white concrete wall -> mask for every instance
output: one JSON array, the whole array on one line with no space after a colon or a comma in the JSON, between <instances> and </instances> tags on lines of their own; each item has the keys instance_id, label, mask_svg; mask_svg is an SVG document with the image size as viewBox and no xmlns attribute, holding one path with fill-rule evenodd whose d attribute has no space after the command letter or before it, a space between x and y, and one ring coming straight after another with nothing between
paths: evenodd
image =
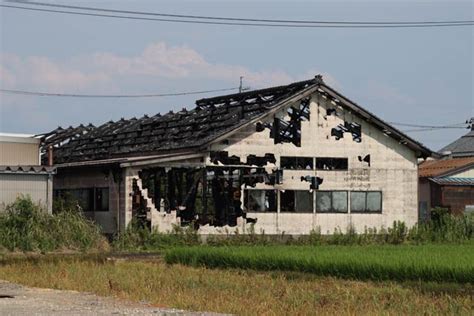
<instances>
[{"instance_id":1,"label":"white concrete wall","mask_svg":"<svg viewBox=\"0 0 474 316\"><path fill-rule=\"evenodd\" d=\"M346 230L350 224L358 231L362 231L366 228L391 226L395 220L403 221L409 226L415 225L417 218L418 188L417 158L414 152L348 111L338 108L338 116L331 115L325 118L328 102L318 94L312 96L310 121L302 121L302 144L300 148L290 143L274 144L274 140L269 137L269 130L257 133L254 125L229 137L227 145L222 142L212 145L209 149L213 151L226 150L230 155L238 155L243 162L250 153L261 157L267 153L273 153L277 160L276 165L280 166L280 156L337 157L348 158L350 168L346 171L324 171L306 170L302 171L284 170L283 185L276 186L277 189L309 189L309 182L301 182L300 177L308 175L324 178L319 190L378 191L382 191L382 205L383 209L381 214L350 214L324 214L318 213L316 209L314 214L250 213L246 216L258 219L255 228L256 232L264 231L269 234L307 234L313 229L320 229L322 233L332 233L336 229ZM361 124L362 128L362 140L359 144L353 141L350 133L345 133L343 138L336 141L330 130L340 124L344 124L344 120ZM371 154L371 166L358 160L358 156L363 156ZM285 115L286 110L276 115L281 118ZM256 188L273 188L259 184Z\"/></svg>"},{"instance_id":2,"label":"white concrete wall","mask_svg":"<svg viewBox=\"0 0 474 316\"><path fill-rule=\"evenodd\" d=\"M95 221L101 228L104 233L112 234L116 232L120 216L119 212L120 208L121 193L124 185L116 182L111 172L107 169L89 168L79 168L73 169L59 169L57 174L54 178L54 190L66 190L92 188L94 187L101 188L109 188L109 211L84 212L85 216Z\"/></svg>"}]
</instances>

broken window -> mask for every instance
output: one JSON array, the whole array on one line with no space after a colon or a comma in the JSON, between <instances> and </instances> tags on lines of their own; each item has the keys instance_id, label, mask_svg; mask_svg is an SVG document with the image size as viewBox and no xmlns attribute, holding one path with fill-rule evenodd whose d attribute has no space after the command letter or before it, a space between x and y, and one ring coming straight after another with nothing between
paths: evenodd
<instances>
[{"instance_id":1,"label":"broken window","mask_svg":"<svg viewBox=\"0 0 474 316\"><path fill-rule=\"evenodd\" d=\"M256 131L261 132L266 128L270 128L270 137L274 139L274 144L283 143L293 143L296 147L301 147L301 122L305 120L310 121L310 98L303 98L298 106L293 106L288 109L287 114L290 119L287 121L275 117L272 124L268 123L256 123Z\"/></svg>"},{"instance_id":2,"label":"broken window","mask_svg":"<svg viewBox=\"0 0 474 316\"><path fill-rule=\"evenodd\" d=\"M321 158L317 157L316 160L316 169L319 170L348 170L348 159L346 158Z\"/></svg>"},{"instance_id":3,"label":"broken window","mask_svg":"<svg viewBox=\"0 0 474 316\"><path fill-rule=\"evenodd\" d=\"M280 211L283 212L309 213L313 213L313 195L311 192L304 190L286 190L280 192Z\"/></svg>"},{"instance_id":4,"label":"broken window","mask_svg":"<svg viewBox=\"0 0 474 316\"><path fill-rule=\"evenodd\" d=\"M108 211L109 209L109 189L107 188L95 188L95 204L94 211Z\"/></svg>"},{"instance_id":5,"label":"broken window","mask_svg":"<svg viewBox=\"0 0 474 316\"><path fill-rule=\"evenodd\" d=\"M351 133L352 137L355 142L360 143L361 141L362 134L361 133L361 125L357 123L353 122L344 122L344 124L340 124L334 128L331 129L331 136L335 136L335 139L338 140L344 137L344 133L348 132Z\"/></svg>"},{"instance_id":6,"label":"broken window","mask_svg":"<svg viewBox=\"0 0 474 316\"><path fill-rule=\"evenodd\" d=\"M319 213L347 213L348 209L348 191L316 191L316 211Z\"/></svg>"},{"instance_id":7,"label":"broken window","mask_svg":"<svg viewBox=\"0 0 474 316\"><path fill-rule=\"evenodd\" d=\"M311 157L281 157L280 160L280 165L282 169L299 170L312 170L313 168L313 158Z\"/></svg>"},{"instance_id":8,"label":"broken window","mask_svg":"<svg viewBox=\"0 0 474 316\"><path fill-rule=\"evenodd\" d=\"M367 156L361 157L363 156L358 156L358 159L360 162L364 162L368 164L368 167L370 167L371 158L370 154L365 155Z\"/></svg>"},{"instance_id":9,"label":"broken window","mask_svg":"<svg viewBox=\"0 0 474 316\"><path fill-rule=\"evenodd\" d=\"M83 212L100 212L109 210L109 188L82 188L80 189L67 189L55 190L55 196L58 197L68 199L66 198L71 198L77 201L78 205Z\"/></svg>"},{"instance_id":10,"label":"broken window","mask_svg":"<svg viewBox=\"0 0 474 316\"><path fill-rule=\"evenodd\" d=\"M245 207L247 212L277 212L276 199L276 190L245 190Z\"/></svg>"},{"instance_id":11,"label":"broken window","mask_svg":"<svg viewBox=\"0 0 474 316\"><path fill-rule=\"evenodd\" d=\"M382 213L382 192L378 191L352 191L351 194L351 213Z\"/></svg>"}]
</instances>

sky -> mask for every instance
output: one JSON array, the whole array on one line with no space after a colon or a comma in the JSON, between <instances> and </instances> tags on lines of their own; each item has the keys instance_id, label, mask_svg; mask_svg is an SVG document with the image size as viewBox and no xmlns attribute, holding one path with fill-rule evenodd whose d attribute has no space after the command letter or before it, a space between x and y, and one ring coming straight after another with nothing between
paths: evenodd
<instances>
[{"instance_id":1,"label":"sky","mask_svg":"<svg viewBox=\"0 0 474 316\"><path fill-rule=\"evenodd\" d=\"M150 94L220 89L238 86L241 75L245 86L255 89L308 79L322 73L324 81L349 98L386 121L425 125L444 125L464 122L474 115L474 26L441 28L327 29L303 29L200 25L78 16L0 8L0 88L57 93L97 94ZM115 9L180 14L273 19L379 21L474 20L474 1L186 1L63 1L48 2ZM95 99L28 96L0 93L0 132L40 134L57 128L84 123L100 124L107 121L153 114L193 107L196 99L218 95L214 93L200 95L139 99ZM469 131L460 128L406 133L434 150L438 150ZM399 127L405 131L413 128Z\"/></svg>"}]
</instances>

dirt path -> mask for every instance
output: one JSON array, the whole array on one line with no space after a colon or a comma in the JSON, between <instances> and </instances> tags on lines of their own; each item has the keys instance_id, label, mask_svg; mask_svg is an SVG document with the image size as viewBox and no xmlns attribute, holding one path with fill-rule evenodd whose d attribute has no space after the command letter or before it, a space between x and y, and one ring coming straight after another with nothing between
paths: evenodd
<instances>
[{"instance_id":1,"label":"dirt path","mask_svg":"<svg viewBox=\"0 0 474 316\"><path fill-rule=\"evenodd\" d=\"M0 315L89 315L207 315L219 315L211 313L196 313L173 309L167 309L152 307L142 304L125 302L112 298L106 298L97 296L93 294L73 291L67 291L26 287L21 285L15 284L0 280Z\"/></svg>"}]
</instances>

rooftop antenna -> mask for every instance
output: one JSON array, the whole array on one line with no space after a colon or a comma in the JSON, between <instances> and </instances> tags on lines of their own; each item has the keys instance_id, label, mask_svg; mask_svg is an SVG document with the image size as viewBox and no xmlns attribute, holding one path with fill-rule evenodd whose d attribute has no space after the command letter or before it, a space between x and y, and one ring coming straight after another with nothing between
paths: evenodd
<instances>
[{"instance_id":1,"label":"rooftop antenna","mask_svg":"<svg viewBox=\"0 0 474 316\"><path fill-rule=\"evenodd\" d=\"M240 82L239 89L239 93L243 93L241 92L247 91L251 89L249 86L245 87L243 87L243 78L245 77L241 76L240 77Z\"/></svg>"}]
</instances>

